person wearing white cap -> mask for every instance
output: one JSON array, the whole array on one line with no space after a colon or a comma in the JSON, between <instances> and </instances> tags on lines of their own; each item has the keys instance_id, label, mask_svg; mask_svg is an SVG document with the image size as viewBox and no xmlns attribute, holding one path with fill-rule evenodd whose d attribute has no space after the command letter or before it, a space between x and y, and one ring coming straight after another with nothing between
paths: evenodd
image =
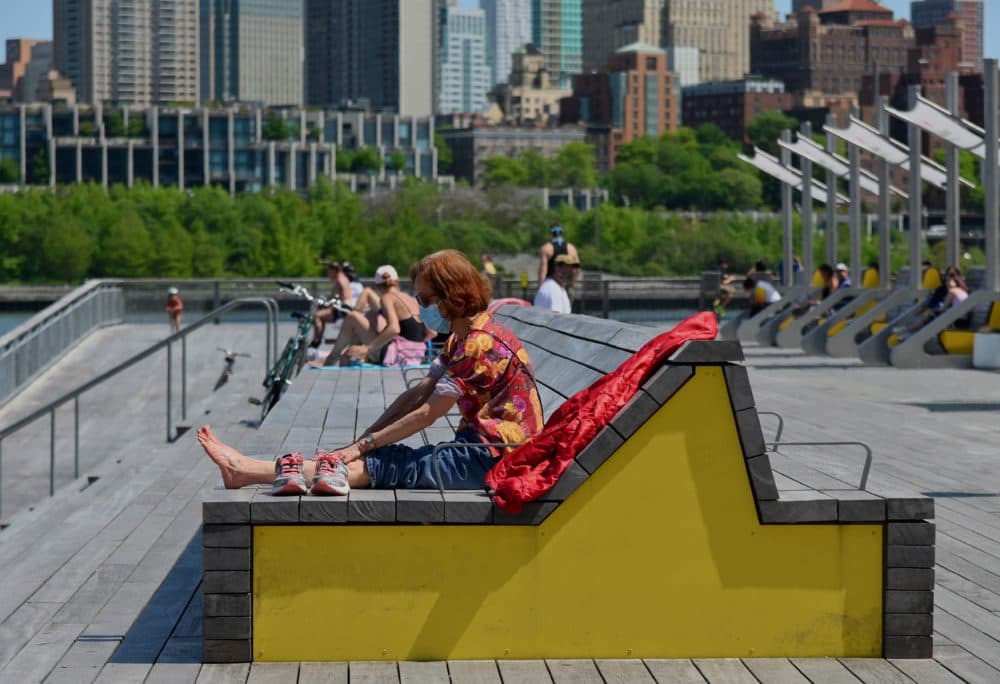
<instances>
[{"instance_id":1,"label":"person wearing white cap","mask_svg":"<svg viewBox=\"0 0 1000 684\"><path fill-rule=\"evenodd\" d=\"M838 280L837 289L849 288L853 286L849 273L849 267L843 262L837 263L835 268Z\"/></svg>"},{"instance_id":2,"label":"person wearing white cap","mask_svg":"<svg viewBox=\"0 0 1000 684\"><path fill-rule=\"evenodd\" d=\"M165 308L168 314L172 331L176 332L180 330L182 326L182 318L184 307L183 302L176 287L169 287L167 291L168 296Z\"/></svg>"},{"instance_id":3,"label":"person wearing white cap","mask_svg":"<svg viewBox=\"0 0 1000 684\"><path fill-rule=\"evenodd\" d=\"M427 337L427 331L419 316L419 306L414 298L400 289L398 272L392 265L382 265L376 271L374 289L363 293L359 302L370 301L374 304L365 312L354 310L346 316L333 348L325 361L325 365L345 365L362 361L381 363L386 347L398 336L410 342L423 342Z\"/></svg>"}]
</instances>

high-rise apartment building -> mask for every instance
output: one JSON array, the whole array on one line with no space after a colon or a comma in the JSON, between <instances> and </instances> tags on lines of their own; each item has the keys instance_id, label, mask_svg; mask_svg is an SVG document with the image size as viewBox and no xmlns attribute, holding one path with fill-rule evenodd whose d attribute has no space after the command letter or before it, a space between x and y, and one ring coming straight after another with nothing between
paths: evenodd
<instances>
[{"instance_id":1,"label":"high-rise apartment building","mask_svg":"<svg viewBox=\"0 0 1000 684\"><path fill-rule=\"evenodd\" d=\"M81 101L97 103L108 101L125 104L145 104L178 101L196 101L199 93L198 80L198 0L53 0L54 59L56 68L72 82Z\"/></svg>"},{"instance_id":2,"label":"high-rise apartment building","mask_svg":"<svg viewBox=\"0 0 1000 684\"><path fill-rule=\"evenodd\" d=\"M437 0L306 0L306 102L310 105L336 105L347 100L365 99L377 110L396 112L403 115L424 116L433 112L435 62L434 53L434 10Z\"/></svg>"},{"instance_id":3,"label":"high-rise apartment building","mask_svg":"<svg viewBox=\"0 0 1000 684\"><path fill-rule=\"evenodd\" d=\"M0 97L11 97L16 101L33 101L36 96L35 92L40 76L47 72L51 65L53 43L36 39L19 39L6 40L6 62L0 65Z\"/></svg>"},{"instance_id":4,"label":"high-rise apartment building","mask_svg":"<svg viewBox=\"0 0 1000 684\"><path fill-rule=\"evenodd\" d=\"M657 46L661 39L661 18L665 0L583 0L583 73L602 69L617 49L630 44L640 43Z\"/></svg>"},{"instance_id":5,"label":"high-rise apartment building","mask_svg":"<svg viewBox=\"0 0 1000 684\"><path fill-rule=\"evenodd\" d=\"M303 10L301 0L201 0L200 52L201 56L201 100L223 102L238 101L272 105L300 105L303 100Z\"/></svg>"},{"instance_id":6,"label":"high-rise apartment building","mask_svg":"<svg viewBox=\"0 0 1000 684\"><path fill-rule=\"evenodd\" d=\"M775 0L727 0L723 2L693 2L689 0L665 0L662 23L663 37L662 44L671 47L696 47L699 51L699 73L701 82L735 80L743 78L750 68L750 53L749 38L751 17L760 12L773 18L775 11Z\"/></svg>"},{"instance_id":7,"label":"high-rise apartment building","mask_svg":"<svg viewBox=\"0 0 1000 684\"><path fill-rule=\"evenodd\" d=\"M486 14L487 34L487 59L491 68L491 86L503 82L508 82L512 69L512 54L533 41L532 28L532 13L531 0L482 0L482 6Z\"/></svg>"},{"instance_id":8,"label":"high-rise apartment building","mask_svg":"<svg viewBox=\"0 0 1000 684\"><path fill-rule=\"evenodd\" d=\"M544 56L546 67L552 76L553 83L561 87L570 86L572 76L582 72L583 33L582 0L532 0L532 41Z\"/></svg>"},{"instance_id":9,"label":"high-rise apartment building","mask_svg":"<svg viewBox=\"0 0 1000 684\"><path fill-rule=\"evenodd\" d=\"M962 31L962 48L961 63L977 71L982 71L984 36L984 0L918 0L911 3L911 22L915 29L926 29L946 24L948 16L953 12L958 15L958 21Z\"/></svg>"},{"instance_id":10,"label":"high-rise apartment building","mask_svg":"<svg viewBox=\"0 0 1000 684\"><path fill-rule=\"evenodd\" d=\"M480 112L487 106L487 93L490 87L491 73L486 60L486 43L487 33L485 12L481 9L466 9L453 6L442 9L440 33L441 43L439 56L440 74L439 98L436 110L441 113Z\"/></svg>"}]
</instances>

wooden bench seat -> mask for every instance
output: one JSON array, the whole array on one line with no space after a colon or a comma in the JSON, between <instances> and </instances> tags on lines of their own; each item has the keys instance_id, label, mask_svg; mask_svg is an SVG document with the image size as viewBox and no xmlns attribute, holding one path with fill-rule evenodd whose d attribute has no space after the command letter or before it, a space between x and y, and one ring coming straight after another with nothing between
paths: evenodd
<instances>
[{"instance_id":1,"label":"wooden bench seat","mask_svg":"<svg viewBox=\"0 0 1000 684\"><path fill-rule=\"evenodd\" d=\"M577 457L554 488L515 516L498 509L483 492L353 490L347 498L271 497L265 487L215 491L203 503L205 558L205 661L280 660L801 656L922 657L930 656L933 577L933 499L914 495L859 491L844 481L797 466L794 460L767 450L739 342L689 342L675 353ZM388 370L303 372L245 449L264 456L350 442L406 385L401 372ZM547 416L573 394L618 366L660 331L611 321L510 306L499 310L496 317L519 336L532 358ZM445 418L413 442L447 440L451 428ZM326 634L331 623L342 624L335 637Z\"/></svg>"}]
</instances>

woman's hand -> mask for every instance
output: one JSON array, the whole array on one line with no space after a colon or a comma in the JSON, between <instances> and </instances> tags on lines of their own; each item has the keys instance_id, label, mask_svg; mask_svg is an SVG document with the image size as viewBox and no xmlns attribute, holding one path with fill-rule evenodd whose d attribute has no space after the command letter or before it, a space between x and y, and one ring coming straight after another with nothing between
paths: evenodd
<instances>
[{"instance_id":1,"label":"woman's hand","mask_svg":"<svg viewBox=\"0 0 1000 684\"><path fill-rule=\"evenodd\" d=\"M341 461L346 464L358 459L362 455L360 447L356 442L347 446L331 452L331 455L340 458Z\"/></svg>"},{"instance_id":2,"label":"woman's hand","mask_svg":"<svg viewBox=\"0 0 1000 684\"><path fill-rule=\"evenodd\" d=\"M344 356L362 362L368 360L370 349L369 345L350 345L343 353Z\"/></svg>"}]
</instances>

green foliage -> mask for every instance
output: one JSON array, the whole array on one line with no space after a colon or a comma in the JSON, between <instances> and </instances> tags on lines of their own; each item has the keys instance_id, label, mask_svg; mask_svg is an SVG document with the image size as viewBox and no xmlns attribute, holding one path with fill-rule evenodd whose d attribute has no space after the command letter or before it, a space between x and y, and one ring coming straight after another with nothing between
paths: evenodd
<instances>
[{"instance_id":1,"label":"green foliage","mask_svg":"<svg viewBox=\"0 0 1000 684\"><path fill-rule=\"evenodd\" d=\"M50 169L47 150L43 149L39 149L37 153L32 157L30 161L28 174L30 183L38 185L48 185L50 178Z\"/></svg>"},{"instance_id":2,"label":"green foliage","mask_svg":"<svg viewBox=\"0 0 1000 684\"><path fill-rule=\"evenodd\" d=\"M115 138L124 136L124 126L122 116L117 113L113 113L108 117L105 128L106 134L109 137Z\"/></svg>"},{"instance_id":3,"label":"green foliage","mask_svg":"<svg viewBox=\"0 0 1000 684\"><path fill-rule=\"evenodd\" d=\"M144 117L138 115L134 115L129 118L127 131L128 137L142 137L146 135L148 131Z\"/></svg>"},{"instance_id":4,"label":"green foliage","mask_svg":"<svg viewBox=\"0 0 1000 684\"><path fill-rule=\"evenodd\" d=\"M395 149L390 152L388 162L388 168L398 175L405 171L407 163L407 157L401 150Z\"/></svg>"},{"instance_id":5,"label":"green foliage","mask_svg":"<svg viewBox=\"0 0 1000 684\"><path fill-rule=\"evenodd\" d=\"M565 188L593 188L597 186L597 174L594 147L584 142L572 142L562 147L554 157L547 158L535 149L525 150L518 158L494 157L486 159L483 183L486 188L506 186Z\"/></svg>"},{"instance_id":6,"label":"green foliage","mask_svg":"<svg viewBox=\"0 0 1000 684\"><path fill-rule=\"evenodd\" d=\"M434 145L437 151L438 161L438 167L439 173L448 175L453 173L454 154L452 148L444 138L439 134L435 132L434 141Z\"/></svg>"},{"instance_id":7,"label":"green foliage","mask_svg":"<svg viewBox=\"0 0 1000 684\"><path fill-rule=\"evenodd\" d=\"M20 179L20 169L18 164L12 157L4 157L0 159L0 183L17 183Z\"/></svg>"},{"instance_id":8,"label":"green foliage","mask_svg":"<svg viewBox=\"0 0 1000 684\"><path fill-rule=\"evenodd\" d=\"M288 126L283 118L276 113L272 112L264 120L261 131L261 135L263 139L271 141L283 141L288 139L290 134Z\"/></svg>"},{"instance_id":9,"label":"green foliage","mask_svg":"<svg viewBox=\"0 0 1000 684\"><path fill-rule=\"evenodd\" d=\"M795 118L787 116L776 110L770 110L759 113L747 126L747 135L752 144L769 153L776 156L778 152L778 140L782 131L786 129L795 131L798 127L798 122Z\"/></svg>"},{"instance_id":10,"label":"green foliage","mask_svg":"<svg viewBox=\"0 0 1000 684\"><path fill-rule=\"evenodd\" d=\"M48 279L66 282L76 282L82 280L90 269L95 251L95 239L80 224L73 216L63 213L57 215L53 224L42 240L41 260L43 272Z\"/></svg>"},{"instance_id":11,"label":"green foliage","mask_svg":"<svg viewBox=\"0 0 1000 684\"><path fill-rule=\"evenodd\" d=\"M79 135L82 137L94 137L96 134L96 125L91 121L81 121L79 124Z\"/></svg>"},{"instance_id":12,"label":"green foliage","mask_svg":"<svg viewBox=\"0 0 1000 684\"><path fill-rule=\"evenodd\" d=\"M336 167L339 172L349 172L359 174L377 174L381 169L384 161L376 148L369 147L354 149L337 149Z\"/></svg>"}]
</instances>

